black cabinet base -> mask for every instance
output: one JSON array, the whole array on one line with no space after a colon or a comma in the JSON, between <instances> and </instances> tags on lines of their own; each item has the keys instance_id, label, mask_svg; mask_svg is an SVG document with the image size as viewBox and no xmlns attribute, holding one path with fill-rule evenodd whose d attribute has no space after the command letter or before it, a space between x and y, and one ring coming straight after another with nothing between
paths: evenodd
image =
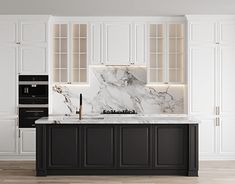
<instances>
[{"instance_id":1,"label":"black cabinet base","mask_svg":"<svg viewBox=\"0 0 235 184\"><path fill-rule=\"evenodd\" d=\"M169 175L192 176L198 176L198 124L183 125L181 124L163 125L159 124L155 125L148 125L69 125L36 125L36 176L59 175Z\"/></svg>"},{"instance_id":2,"label":"black cabinet base","mask_svg":"<svg viewBox=\"0 0 235 184\"><path fill-rule=\"evenodd\" d=\"M75 170L71 169L67 170L59 169L57 170L47 170L47 174L50 175L174 175L187 176L189 172L186 170L157 170L139 169L130 170L132 169L123 170L125 169L118 170L104 169L105 170L100 169L94 170L95 169L83 170ZM192 176L194 175L189 175ZM46 176L45 174L44 176Z\"/></svg>"}]
</instances>

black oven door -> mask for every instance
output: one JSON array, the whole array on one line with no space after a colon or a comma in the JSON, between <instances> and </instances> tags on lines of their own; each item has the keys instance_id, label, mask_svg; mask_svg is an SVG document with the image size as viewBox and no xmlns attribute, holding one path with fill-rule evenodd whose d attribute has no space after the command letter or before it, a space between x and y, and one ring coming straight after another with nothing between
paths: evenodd
<instances>
[{"instance_id":1,"label":"black oven door","mask_svg":"<svg viewBox=\"0 0 235 184\"><path fill-rule=\"evenodd\" d=\"M48 116L48 108L40 107L23 107L19 108L19 127L22 128L31 128L35 127L35 122L36 120L42 118L40 117L44 117Z\"/></svg>"},{"instance_id":2,"label":"black oven door","mask_svg":"<svg viewBox=\"0 0 235 184\"><path fill-rule=\"evenodd\" d=\"M40 84L20 84L19 87L19 104L48 104L48 85Z\"/></svg>"}]
</instances>

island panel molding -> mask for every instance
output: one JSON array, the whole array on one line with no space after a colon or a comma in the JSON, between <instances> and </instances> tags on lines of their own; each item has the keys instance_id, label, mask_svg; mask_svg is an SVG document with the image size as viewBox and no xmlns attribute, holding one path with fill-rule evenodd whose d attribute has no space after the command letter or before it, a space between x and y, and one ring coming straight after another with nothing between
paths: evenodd
<instances>
[{"instance_id":1,"label":"island panel molding","mask_svg":"<svg viewBox=\"0 0 235 184\"><path fill-rule=\"evenodd\" d=\"M198 176L198 130L198 124L165 124L147 124L143 125L139 124L127 124L123 125L119 124L106 125L98 124L71 124L67 123L53 124L49 122L46 124L36 124L37 136L36 176L57 175L120 175L118 174L127 175L133 174L152 175L173 175ZM60 158L55 160L56 167L50 164L50 158ZM161 145L155 144L157 140L161 141ZM60 131L61 135L69 135L67 136L58 137ZM173 147L171 140L174 140L175 145ZM85 165L78 164L84 162L85 157ZM81 132L80 137L76 132ZM169 156L170 160L165 160ZM106 154L107 159L103 158ZM165 141L166 145L162 146ZM50 143L53 139L53 144ZM56 132L52 134L49 132ZM157 136L158 140L155 139Z\"/></svg>"}]
</instances>

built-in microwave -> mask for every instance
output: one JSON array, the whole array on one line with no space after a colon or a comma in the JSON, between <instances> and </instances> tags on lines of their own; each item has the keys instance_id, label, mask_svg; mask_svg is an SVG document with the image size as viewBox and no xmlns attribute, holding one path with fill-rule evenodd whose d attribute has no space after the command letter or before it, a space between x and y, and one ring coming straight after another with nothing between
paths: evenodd
<instances>
[{"instance_id":1,"label":"built-in microwave","mask_svg":"<svg viewBox=\"0 0 235 184\"><path fill-rule=\"evenodd\" d=\"M32 76L26 75L28 76L19 76L19 104L48 104L48 76Z\"/></svg>"}]
</instances>

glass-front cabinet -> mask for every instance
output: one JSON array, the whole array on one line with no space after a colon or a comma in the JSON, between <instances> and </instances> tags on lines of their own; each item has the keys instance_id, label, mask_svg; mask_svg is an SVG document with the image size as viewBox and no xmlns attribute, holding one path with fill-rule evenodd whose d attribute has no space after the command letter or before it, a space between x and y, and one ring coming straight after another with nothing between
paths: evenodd
<instances>
[{"instance_id":1,"label":"glass-front cabinet","mask_svg":"<svg viewBox=\"0 0 235 184\"><path fill-rule=\"evenodd\" d=\"M53 83L79 83L84 84L82 83L87 83L87 78L88 73L87 68L88 68L87 63L87 24L73 23L59 24L55 23L53 26Z\"/></svg>"},{"instance_id":2,"label":"glass-front cabinet","mask_svg":"<svg viewBox=\"0 0 235 184\"><path fill-rule=\"evenodd\" d=\"M154 23L149 25L148 37L149 43L149 49L148 80L148 84L163 83L184 83L184 44L185 40L184 39L184 23Z\"/></svg>"}]
</instances>

